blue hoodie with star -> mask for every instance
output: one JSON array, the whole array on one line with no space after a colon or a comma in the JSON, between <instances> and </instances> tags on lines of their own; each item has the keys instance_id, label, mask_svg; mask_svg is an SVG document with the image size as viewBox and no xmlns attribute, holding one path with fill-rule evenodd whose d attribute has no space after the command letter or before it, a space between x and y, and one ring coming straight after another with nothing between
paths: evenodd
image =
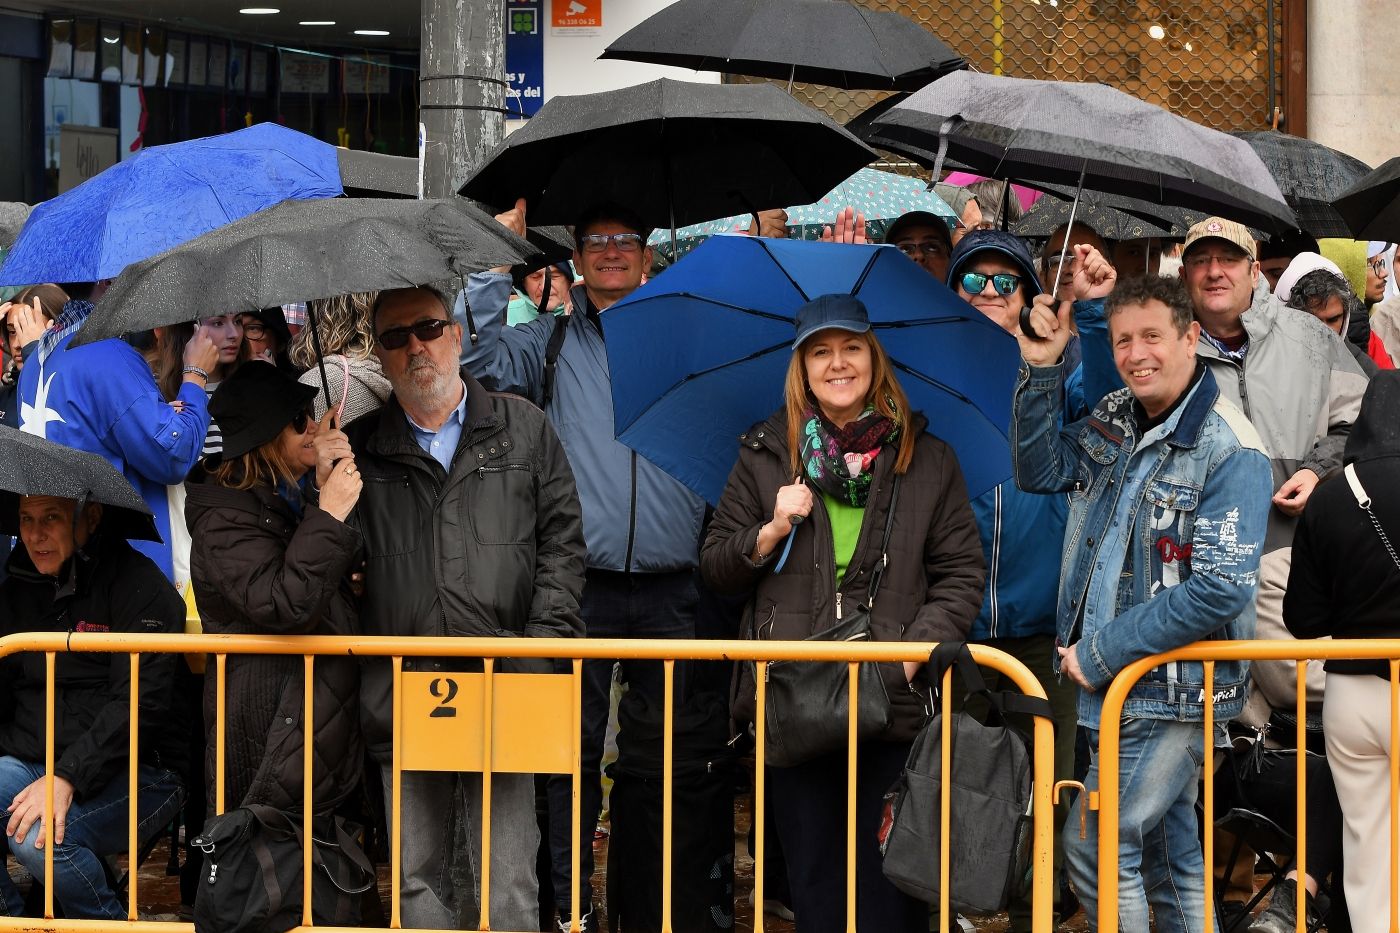
<instances>
[{"instance_id":1,"label":"blue hoodie with star","mask_svg":"<svg viewBox=\"0 0 1400 933\"><path fill-rule=\"evenodd\" d=\"M170 542L170 519L166 486L182 483L200 456L209 424L206 392L195 383L183 382L177 399L184 404L180 411L163 397L143 356L122 339L109 339L78 347L70 346L74 334L93 308L89 302L70 301L41 340L39 350L26 361L19 380L20 429L54 442L103 456L126 477L151 509L163 541ZM135 540L131 545L154 560L169 579L173 572L170 544Z\"/></svg>"}]
</instances>

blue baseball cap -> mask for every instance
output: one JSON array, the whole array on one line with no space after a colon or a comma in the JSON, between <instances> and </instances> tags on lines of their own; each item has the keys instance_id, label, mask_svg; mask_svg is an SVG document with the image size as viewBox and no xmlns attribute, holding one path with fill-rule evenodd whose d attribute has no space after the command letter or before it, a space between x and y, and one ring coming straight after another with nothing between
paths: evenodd
<instances>
[{"instance_id":1,"label":"blue baseball cap","mask_svg":"<svg viewBox=\"0 0 1400 933\"><path fill-rule=\"evenodd\" d=\"M1024 240L1006 231L996 230L975 230L966 234L953 250L949 261L947 285L956 292L956 283L962 274L965 266L978 254L993 253L1009 260L1020 269L1025 296L1028 303L1043 291L1036 273L1035 263Z\"/></svg>"},{"instance_id":2,"label":"blue baseball cap","mask_svg":"<svg viewBox=\"0 0 1400 933\"><path fill-rule=\"evenodd\" d=\"M793 349L797 349L805 339L822 330L838 329L856 333L868 333L871 328L866 308L860 300L848 294L827 294L819 297L801 307L796 314L796 337L792 345Z\"/></svg>"}]
</instances>

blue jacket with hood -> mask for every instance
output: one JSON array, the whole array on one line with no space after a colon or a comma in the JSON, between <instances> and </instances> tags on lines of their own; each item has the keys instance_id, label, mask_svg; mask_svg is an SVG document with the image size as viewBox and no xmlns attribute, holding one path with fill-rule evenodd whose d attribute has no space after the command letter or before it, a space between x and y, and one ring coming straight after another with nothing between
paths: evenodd
<instances>
[{"instance_id":1,"label":"blue jacket with hood","mask_svg":"<svg viewBox=\"0 0 1400 933\"><path fill-rule=\"evenodd\" d=\"M610 371L599 317L581 284L570 292L575 313L569 316L546 315L514 327L502 326L513 283L508 274L482 273L469 276L465 297L479 337L475 345L464 345L463 365L478 379L490 379L499 389L519 392L541 404L546 349L556 326L570 328L556 363L555 388L545 410L565 449L578 487L590 569L650 573L695 569L706 503L689 489L615 438ZM454 312L460 319L466 313L459 303Z\"/></svg>"}]
</instances>

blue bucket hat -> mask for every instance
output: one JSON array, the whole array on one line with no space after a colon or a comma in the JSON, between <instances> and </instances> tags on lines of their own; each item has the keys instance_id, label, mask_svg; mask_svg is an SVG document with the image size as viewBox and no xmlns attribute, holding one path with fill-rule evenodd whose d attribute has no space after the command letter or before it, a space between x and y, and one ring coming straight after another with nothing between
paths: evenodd
<instances>
[{"instance_id":1,"label":"blue bucket hat","mask_svg":"<svg viewBox=\"0 0 1400 933\"><path fill-rule=\"evenodd\" d=\"M1027 302L1043 292L1036 273L1034 260L1024 240L1006 231L994 230L974 230L965 235L953 250L949 261L947 285L956 292L956 283L963 272L963 268L977 254L991 252L1009 260L1019 268Z\"/></svg>"},{"instance_id":2,"label":"blue bucket hat","mask_svg":"<svg viewBox=\"0 0 1400 933\"><path fill-rule=\"evenodd\" d=\"M792 345L795 351L806 338L819 331L829 329L838 329L856 333L867 333L871 328L867 311L863 303L858 299L848 294L827 294L819 297L801 307L796 314L796 337Z\"/></svg>"}]
</instances>

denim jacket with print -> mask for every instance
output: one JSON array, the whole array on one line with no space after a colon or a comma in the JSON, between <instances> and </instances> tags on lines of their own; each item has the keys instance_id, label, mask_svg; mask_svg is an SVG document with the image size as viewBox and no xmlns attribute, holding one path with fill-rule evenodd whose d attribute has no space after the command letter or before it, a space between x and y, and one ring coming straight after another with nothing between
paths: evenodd
<instances>
[{"instance_id":1,"label":"denim jacket with print","mask_svg":"<svg viewBox=\"0 0 1400 933\"><path fill-rule=\"evenodd\" d=\"M1164 422L1140 436L1131 393L1125 388L1106 395L1086 418L1063 426L1059 366L1040 368L1023 364L1013 404L1012 440L1015 478L1021 489L1042 493L1070 491L1070 512L1064 539L1058 602L1057 644L1078 644L1077 659L1093 691L1081 690L1078 716L1085 727L1098 728L1103 697L1112 678L1130 662L1204 639L1247 639L1253 637L1258 569L1272 495L1271 471L1259 437L1241 411L1223 398L1209 369L1199 373L1186 398ZM1204 669L1198 661L1160 665L1132 688L1124 706L1124 716L1192 721L1204 718ZM1214 677L1214 714L1220 722L1239 714L1246 697L1247 662L1217 662Z\"/></svg>"}]
</instances>

